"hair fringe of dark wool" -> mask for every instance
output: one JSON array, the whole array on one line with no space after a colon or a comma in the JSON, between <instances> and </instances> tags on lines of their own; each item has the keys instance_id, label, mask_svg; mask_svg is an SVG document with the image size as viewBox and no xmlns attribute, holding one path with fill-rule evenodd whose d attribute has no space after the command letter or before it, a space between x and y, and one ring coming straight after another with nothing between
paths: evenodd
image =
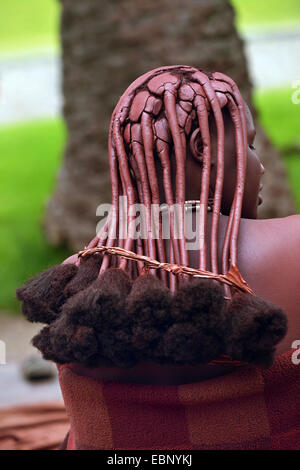
<instances>
[{"instance_id":1,"label":"hair fringe of dark wool","mask_svg":"<svg viewBox=\"0 0 300 470\"><path fill-rule=\"evenodd\" d=\"M226 353L233 359L265 367L269 367L273 363L276 345L287 332L287 318L283 309L257 296L237 293L227 305L224 298L222 287L215 281L192 278L183 282L173 296L158 278L150 274L145 274L132 281L124 271L118 268L109 268L98 278L100 255L86 257L79 267L69 264L55 266L42 273L17 290L17 298L23 302L23 311L29 320L48 324L32 340L33 345L41 351L44 358L59 363L77 362L91 367L102 365L121 367L131 367L140 362L189 365L206 364Z\"/></svg>"}]
</instances>

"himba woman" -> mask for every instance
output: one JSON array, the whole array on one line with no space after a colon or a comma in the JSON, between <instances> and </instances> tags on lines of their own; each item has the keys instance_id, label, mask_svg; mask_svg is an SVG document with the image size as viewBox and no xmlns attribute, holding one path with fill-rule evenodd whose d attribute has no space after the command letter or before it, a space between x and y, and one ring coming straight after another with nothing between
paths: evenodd
<instances>
[{"instance_id":1,"label":"himba woman","mask_svg":"<svg viewBox=\"0 0 300 470\"><path fill-rule=\"evenodd\" d=\"M300 448L299 370L292 345L300 336L298 260L300 256L300 217L296 215L280 219L257 220L257 209L262 200L260 194L264 169L254 149L255 129L250 111L233 80L221 73L209 73L190 66L170 66L153 70L138 78L121 97L112 116L108 143L112 192L112 208L102 229L85 250L43 273L18 290L17 295L29 320L47 323L32 343L50 360L58 364L61 387L71 428L63 446L68 449L283 449ZM133 223L130 209L140 203L144 209L142 221L146 228L146 236L142 236ZM196 243L191 243L186 229L194 228ZM168 222L170 236L163 236L163 225ZM125 198L126 216L122 215L121 197Z\"/></svg>"}]
</instances>

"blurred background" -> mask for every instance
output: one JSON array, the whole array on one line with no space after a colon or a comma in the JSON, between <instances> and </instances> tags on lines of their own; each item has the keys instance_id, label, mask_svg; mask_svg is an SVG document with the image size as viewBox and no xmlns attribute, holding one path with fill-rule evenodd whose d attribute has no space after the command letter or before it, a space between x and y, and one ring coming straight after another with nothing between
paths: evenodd
<instances>
[{"instance_id":1,"label":"blurred background","mask_svg":"<svg viewBox=\"0 0 300 470\"><path fill-rule=\"evenodd\" d=\"M14 291L28 278L61 261L75 250L80 249L95 235L96 207L102 202L110 202L110 187L107 163L107 131L110 115L120 95L135 78L151 68L169 64L189 64L226 73L236 80L246 100L250 103L257 122L257 149L266 168L264 179L264 203L259 217L281 217L300 211L300 9L299 0L202 0L196 1L162 0L157 9L157 2L130 0L107 1L87 0L11 0L0 4L0 321L0 339L6 342L6 370L12 372L5 383L7 391L14 382L15 364L31 352L30 339L39 326L29 325L23 321ZM9 403L8 392L3 401Z\"/></svg>"}]
</instances>

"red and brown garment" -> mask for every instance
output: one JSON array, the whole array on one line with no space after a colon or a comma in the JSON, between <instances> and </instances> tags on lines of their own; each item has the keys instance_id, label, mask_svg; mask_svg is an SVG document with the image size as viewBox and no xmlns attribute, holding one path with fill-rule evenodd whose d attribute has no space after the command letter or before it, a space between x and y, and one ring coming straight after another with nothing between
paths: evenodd
<instances>
[{"instance_id":1,"label":"red and brown garment","mask_svg":"<svg viewBox=\"0 0 300 470\"><path fill-rule=\"evenodd\" d=\"M196 449L270 449L274 450L295 449L300 450L300 367L292 363L292 351L277 357L273 366L264 370L255 366L246 366L224 376L189 384L168 386L121 383L101 381L75 374L67 365L59 367L60 382L71 427L66 445L66 449L153 449L157 450Z\"/></svg>"}]
</instances>

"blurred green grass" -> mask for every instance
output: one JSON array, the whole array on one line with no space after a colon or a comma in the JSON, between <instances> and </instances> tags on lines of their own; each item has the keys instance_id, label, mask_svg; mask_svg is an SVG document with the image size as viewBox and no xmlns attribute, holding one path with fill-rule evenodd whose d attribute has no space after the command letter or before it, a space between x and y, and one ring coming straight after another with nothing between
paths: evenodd
<instances>
[{"instance_id":1,"label":"blurred green grass","mask_svg":"<svg viewBox=\"0 0 300 470\"><path fill-rule=\"evenodd\" d=\"M298 212L300 212L300 135L300 103L295 105L292 101L292 94L296 91L292 88L274 88L276 89L258 90L254 93L254 102L259 113L259 120L273 143L277 147L281 150L288 176Z\"/></svg>"},{"instance_id":2,"label":"blurred green grass","mask_svg":"<svg viewBox=\"0 0 300 470\"><path fill-rule=\"evenodd\" d=\"M54 248L48 244L41 229L41 225L45 204L54 186L54 176L58 169L66 136L65 128L62 119L50 120L7 126L0 128L0 259L0 309L14 310L18 307L15 298L15 289L19 286L28 278L54 264L60 263L68 254L67 250Z\"/></svg>"},{"instance_id":3,"label":"blurred green grass","mask_svg":"<svg viewBox=\"0 0 300 470\"><path fill-rule=\"evenodd\" d=\"M60 8L58 0L2 0L0 3L0 52L8 52L12 50L24 50L30 48L39 48L47 46L58 48L59 44L58 35L58 31Z\"/></svg>"},{"instance_id":4,"label":"blurred green grass","mask_svg":"<svg viewBox=\"0 0 300 470\"><path fill-rule=\"evenodd\" d=\"M284 26L300 24L300 9L299 0L284 0L286 1L278 0L230 0L237 13L237 25L239 29L246 29L254 27L258 28L273 28L276 24L276 28L284 27Z\"/></svg>"},{"instance_id":5,"label":"blurred green grass","mask_svg":"<svg viewBox=\"0 0 300 470\"><path fill-rule=\"evenodd\" d=\"M254 93L253 100L258 110L260 122L266 129L273 143L282 150L296 142L300 137L300 104L294 104L292 100L292 96L295 91L293 88L284 87L282 88L272 88L257 90Z\"/></svg>"},{"instance_id":6,"label":"blurred green grass","mask_svg":"<svg viewBox=\"0 0 300 470\"><path fill-rule=\"evenodd\" d=\"M0 209L0 310L19 310L15 297L15 289L28 278L54 264L60 263L68 254L67 250L54 248L48 245L41 227L45 204L53 188L56 173L59 167L66 136L65 128L62 119L57 119L21 124L0 128L0 197L2 202ZM292 104L291 98L292 90L287 88L255 92L254 99L260 115L260 120L274 144L280 148L286 156L284 158L290 182L297 205L300 211L300 152L289 153L288 148L300 139L299 115L300 105Z\"/></svg>"}]
</instances>

